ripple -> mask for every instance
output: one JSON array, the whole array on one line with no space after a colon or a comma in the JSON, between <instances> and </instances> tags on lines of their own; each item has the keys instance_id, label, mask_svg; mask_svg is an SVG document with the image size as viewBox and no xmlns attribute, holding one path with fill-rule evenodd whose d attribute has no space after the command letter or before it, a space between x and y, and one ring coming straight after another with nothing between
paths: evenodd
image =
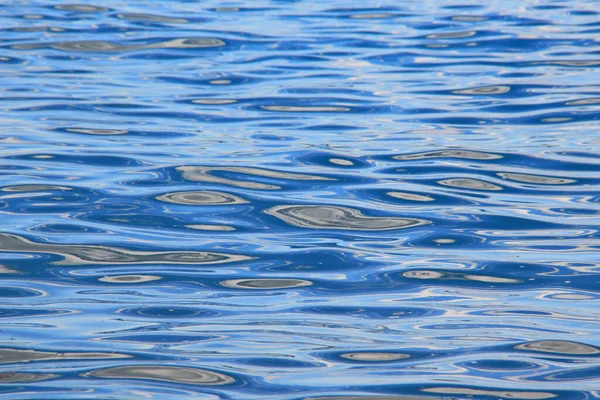
<instances>
[{"instance_id":1,"label":"ripple","mask_svg":"<svg viewBox=\"0 0 600 400\"><path fill-rule=\"evenodd\" d=\"M473 1L390 2L306 1L225 2L163 1L110 2L44 1L1 2L0 64L2 69L0 156L0 329L6 350L0 352L2 394L8 398L263 398L351 400L396 400L546 398L577 400L597 398L599 335L600 233L598 217L600 201L600 87L594 78L600 73L600 12L594 1L522 2L516 7ZM184 375L178 367L214 371L231 377L231 385L214 386L176 381Z\"/></svg>"},{"instance_id":2,"label":"ripple","mask_svg":"<svg viewBox=\"0 0 600 400\"><path fill-rule=\"evenodd\" d=\"M337 165L346 166L353 166L354 164L352 161L344 159L336 158L330 158L329 161L330 162Z\"/></svg>"},{"instance_id":3,"label":"ripple","mask_svg":"<svg viewBox=\"0 0 600 400\"><path fill-rule=\"evenodd\" d=\"M456 90L451 93L457 94L476 95L496 95L508 93L510 90L510 86L482 86L484 87L479 87L466 89Z\"/></svg>"},{"instance_id":4,"label":"ripple","mask_svg":"<svg viewBox=\"0 0 600 400\"><path fill-rule=\"evenodd\" d=\"M548 61L549 64L564 66L575 67L592 67L600 65L600 61L590 60L555 60L553 61Z\"/></svg>"},{"instance_id":5,"label":"ripple","mask_svg":"<svg viewBox=\"0 0 600 400\"><path fill-rule=\"evenodd\" d=\"M436 388L430 388L422 389L423 392L446 394L460 394L472 396L491 396L512 399L535 400L542 400L557 397L557 395L552 393L547 392L525 391L497 390L483 390L467 388L449 387L440 387Z\"/></svg>"},{"instance_id":6,"label":"ripple","mask_svg":"<svg viewBox=\"0 0 600 400\"><path fill-rule=\"evenodd\" d=\"M411 271L407 271L403 273L403 277L404 276L408 278L423 279L440 279L446 276L447 275L442 272L435 271L419 270L415 270Z\"/></svg>"},{"instance_id":7,"label":"ripple","mask_svg":"<svg viewBox=\"0 0 600 400\"><path fill-rule=\"evenodd\" d=\"M232 104L237 102L237 100L229 99L196 99L192 100L192 103L198 104L213 105L219 105Z\"/></svg>"},{"instance_id":8,"label":"ripple","mask_svg":"<svg viewBox=\"0 0 600 400\"><path fill-rule=\"evenodd\" d=\"M240 8L236 7L218 7L213 10L216 12L226 12L224 13L232 12L236 12L240 11Z\"/></svg>"},{"instance_id":9,"label":"ripple","mask_svg":"<svg viewBox=\"0 0 600 400\"><path fill-rule=\"evenodd\" d=\"M178 264L214 264L250 260L250 257L220 253L187 251L181 252L160 252L138 251L101 246L65 245L56 244L36 243L16 235L0 234L0 252L43 252L57 254L65 258L61 261L53 262L57 265L113 264L148 264L155 263Z\"/></svg>"},{"instance_id":10,"label":"ripple","mask_svg":"<svg viewBox=\"0 0 600 400\"><path fill-rule=\"evenodd\" d=\"M0 298L11 298L34 297L41 297L46 296L44 292L34 289L18 287L13 286L7 287L0 286Z\"/></svg>"},{"instance_id":11,"label":"ripple","mask_svg":"<svg viewBox=\"0 0 600 400\"><path fill-rule=\"evenodd\" d=\"M396 396L376 395L372 396L366 395L353 395L349 396L332 396L316 397L304 398L304 400L433 400L430 395L425 397L421 396L402 395ZM452 398L447 400L453 400Z\"/></svg>"},{"instance_id":12,"label":"ripple","mask_svg":"<svg viewBox=\"0 0 600 400\"><path fill-rule=\"evenodd\" d=\"M557 340L541 340L543 341L538 341L526 343L515 346L516 349L522 350L543 352L560 354L579 355L591 355L600 353L600 350L594 347L576 342Z\"/></svg>"},{"instance_id":13,"label":"ripple","mask_svg":"<svg viewBox=\"0 0 600 400\"><path fill-rule=\"evenodd\" d=\"M200 48L221 47L226 45L222 40L209 38L183 38L181 39L175 39L146 46L148 48L163 48L167 49L172 48L193 48Z\"/></svg>"},{"instance_id":14,"label":"ripple","mask_svg":"<svg viewBox=\"0 0 600 400\"><path fill-rule=\"evenodd\" d=\"M516 279L492 276L468 274L456 272L452 273L436 271L420 270L410 270L412 271L407 271L402 274L405 277L414 279L433 280L461 280L476 281L490 283L502 283L506 284L513 283L519 283L523 281Z\"/></svg>"},{"instance_id":15,"label":"ripple","mask_svg":"<svg viewBox=\"0 0 600 400\"><path fill-rule=\"evenodd\" d=\"M102 129L82 128L66 128L65 130L69 132L86 134L93 135L123 135L128 133L128 130L108 129Z\"/></svg>"},{"instance_id":16,"label":"ripple","mask_svg":"<svg viewBox=\"0 0 600 400\"><path fill-rule=\"evenodd\" d=\"M476 35L476 31L465 31L463 32L449 32L445 33L433 34L427 36L428 39L451 39L466 38L471 37Z\"/></svg>"},{"instance_id":17,"label":"ripple","mask_svg":"<svg viewBox=\"0 0 600 400\"><path fill-rule=\"evenodd\" d=\"M429 221L419 219L391 217L377 217L365 216L358 210L345 207L333 206L311 205L303 205L301 206L276 206L264 211L266 213L282 220L291 225L298 227L316 229L370 230L390 230L408 228L428 224Z\"/></svg>"},{"instance_id":18,"label":"ripple","mask_svg":"<svg viewBox=\"0 0 600 400\"><path fill-rule=\"evenodd\" d=\"M28 309L18 308L4 309L0 308L0 318L4 319L5 318L11 319L14 318L24 318L41 317L73 314L75 312L70 310L52 309Z\"/></svg>"},{"instance_id":19,"label":"ripple","mask_svg":"<svg viewBox=\"0 0 600 400\"><path fill-rule=\"evenodd\" d=\"M106 276L102 278L99 278L99 281L103 282L124 284L143 283L162 279L162 277L153 275L121 275L119 276Z\"/></svg>"},{"instance_id":20,"label":"ripple","mask_svg":"<svg viewBox=\"0 0 600 400\"><path fill-rule=\"evenodd\" d=\"M453 21L466 22L473 22L484 21L488 19L487 17L483 16L470 16L464 15L462 16L454 16L451 18Z\"/></svg>"},{"instance_id":21,"label":"ripple","mask_svg":"<svg viewBox=\"0 0 600 400\"><path fill-rule=\"evenodd\" d=\"M379 19L390 18L395 16L394 14L384 13L369 13L365 14L353 14L349 16L349 18L356 19Z\"/></svg>"},{"instance_id":22,"label":"ripple","mask_svg":"<svg viewBox=\"0 0 600 400\"><path fill-rule=\"evenodd\" d=\"M444 179L437 182L442 185L447 186L455 187L463 189L481 190L488 191L497 191L502 190L502 187L483 181L475 179L467 178L455 178L451 179Z\"/></svg>"},{"instance_id":23,"label":"ripple","mask_svg":"<svg viewBox=\"0 0 600 400\"><path fill-rule=\"evenodd\" d=\"M74 353L76 352L66 353L49 352L30 350L21 350L6 348L0 348L0 363L17 363L33 361L45 361L50 360L54 361L61 360L82 360L105 359L119 359L130 358L131 356L123 354L111 353L88 352Z\"/></svg>"},{"instance_id":24,"label":"ripple","mask_svg":"<svg viewBox=\"0 0 600 400\"><path fill-rule=\"evenodd\" d=\"M410 358L410 355L406 354L396 353L389 353L367 352L361 352L357 353L347 353L340 355L340 357L352 360L359 361L376 362L395 361Z\"/></svg>"},{"instance_id":25,"label":"ripple","mask_svg":"<svg viewBox=\"0 0 600 400\"><path fill-rule=\"evenodd\" d=\"M23 383L36 382L56 378L58 377L58 375L52 374L38 374L34 373L12 372L4 372L0 374L0 384L13 383Z\"/></svg>"},{"instance_id":26,"label":"ripple","mask_svg":"<svg viewBox=\"0 0 600 400\"><path fill-rule=\"evenodd\" d=\"M350 108L346 107L322 106L261 106L261 108L268 111L289 112L347 112L351 110Z\"/></svg>"},{"instance_id":27,"label":"ripple","mask_svg":"<svg viewBox=\"0 0 600 400\"><path fill-rule=\"evenodd\" d=\"M215 315L215 313L211 311L199 309L195 309L186 307L164 306L166 307L147 307L127 308L119 310L117 314L135 317L141 317L162 318L171 319L176 318L178 319L183 318L206 317Z\"/></svg>"},{"instance_id":28,"label":"ripple","mask_svg":"<svg viewBox=\"0 0 600 400\"><path fill-rule=\"evenodd\" d=\"M1 191L12 192L23 192L44 191L67 190L71 190L71 188L63 186L45 185L19 185L15 186L2 187Z\"/></svg>"},{"instance_id":29,"label":"ripple","mask_svg":"<svg viewBox=\"0 0 600 400\"><path fill-rule=\"evenodd\" d=\"M191 225L186 225L187 228L199 230L210 231L235 231L236 229L235 227L223 225L201 224L195 224Z\"/></svg>"},{"instance_id":30,"label":"ripple","mask_svg":"<svg viewBox=\"0 0 600 400\"><path fill-rule=\"evenodd\" d=\"M421 195L412 193L400 192L387 192L386 194L392 197L404 200L416 201L423 202L427 202L434 201L435 199L429 196L425 195Z\"/></svg>"},{"instance_id":31,"label":"ripple","mask_svg":"<svg viewBox=\"0 0 600 400\"><path fill-rule=\"evenodd\" d=\"M498 173L497 175L505 179L528 183L538 184L555 185L560 185L574 183L577 181L573 179L563 178L544 176L538 175L534 175L515 173Z\"/></svg>"},{"instance_id":32,"label":"ripple","mask_svg":"<svg viewBox=\"0 0 600 400\"><path fill-rule=\"evenodd\" d=\"M455 239L445 238L440 238L438 239L434 239L433 242L437 244L451 244L456 242L456 240Z\"/></svg>"},{"instance_id":33,"label":"ripple","mask_svg":"<svg viewBox=\"0 0 600 400\"><path fill-rule=\"evenodd\" d=\"M207 191L194 191L192 192L181 192L162 195L157 198L158 200L175 204L190 205L218 205L245 204L249 202L237 196L223 192Z\"/></svg>"},{"instance_id":34,"label":"ripple","mask_svg":"<svg viewBox=\"0 0 600 400\"><path fill-rule=\"evenodd\" d=\"M194 49L220 47L225 46L225 42L219 39L209 38L178 38L154 43L124 44L99 40L90 40L59 42L55 42L47 45L53 49L72 52L126 52L157 49ZM46 47L46 45L36 44L20 44L10 46L17 50L33 50Z\"/></svg>"},{"instance_id":35,"label":"ripple","mask_svg":"<svg viewBox=\"0 0 600 400\"><path fill-rule=\"evenodd\" d=\"M158 22L179 24L184 23L188 23L189 21L185 19L167 17L158 15L138 13L123 13L121 14L117 14L117 17L121 19L137 21L143 21Z\"/></svg>"},{"instance_id":36,"label":"ripple","mask_svg":"<svg viewBox=\"0 0 600 400\"><path fill-rule=\"evenodd\" d=\"M589 105L600 104L600 98L588 98L586 99L582 99L573 101L569 101L564 104L566 105Z\"/></svg>"},{"instance_id":37,"label":"ripple","mask_svg":"<svg viewBox=\"0 0 600 400\"><path fill-rule=\"evenodd\" d=\"M312 285L312 282L304 280L296 279L272 278L266 278L262 279L242 279L228 280L220 282L221 285L229 288L246 289L253 289L264 290L277 289L301 287Z\"/></svg>"},{"instance_id":38,"label":"ripple","mask_svg":"<svg viewBox=\"0 0 600 400\"><path fill-rule=\"evenodd\" d=\"M556 300L567 300L571 301L588 300L594 300L598 299L594 296L582 294L568 293L558 293L554 294L551 294L545 295L541 298L544 298Z\"/></svg>"},{"instance_id":39,"label":"ripple","mask_svg":"<svg viewBox=\"0 0 600 400\"><path fill-rule=\"evenodd\" d=\"M396 155L392 159L401 160L417 160L435 158L452 158L476 160L494 160L503 158L503 155L467 150L450 150L434 151L411 154Z\"/></svg>"},{"instance_id":40,"label":"ripple","mask_svg":"<svg viewBox=\"0 0 600 400\"><path fill-rule=\"evenodd\" d=\"M252 175L261 177L285 180L299 180L303 181L326 180L333 180L329 178L310 175L284 172L251 167L229 167L191 166L181 166L176 169L181 171L184 178L193 181L200 182L215 183L246 188L253 189L280 189L279 186L257 182L252 182L245 180L236 180L213 175L214 172L230 172L248 175Z\"/></svg>"},{"instance_id":41,"label":"ripple","mask_svg":"<svg viewBox=\"0 0 600 400\"><path fill-rule=\"evenodd\" d=\"M89 13L99 13L109 11L109 9L104 7L97 6L86 4L64 4L62 5L58 5L54 6L55 9L67 11L71 11Z\"/></svg>"},{"instance_id":42,"label":"ripple","mask_svg":"<svg viewBox=\"0 0 600 400\"><path fill-rule=\"evenodd\" d=\"M222 373L196 368L173 366L134 365L136 366L122 366L98 370L87 373L85 376L116 379L144 379L171 382L196 385L224 385L233 383L236 381L231 377Z\"/></svg>"}]
</instances>

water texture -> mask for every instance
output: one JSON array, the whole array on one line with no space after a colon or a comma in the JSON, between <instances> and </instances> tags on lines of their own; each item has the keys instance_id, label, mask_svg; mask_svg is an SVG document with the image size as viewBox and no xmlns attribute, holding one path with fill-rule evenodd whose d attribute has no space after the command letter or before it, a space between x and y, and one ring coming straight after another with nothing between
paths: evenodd
<instances>
[{"instance_id":1,"label":"water texture","mask_svg":"<svg viewBox=\"0 0 600 400\"><path fill-rule=\"evenodd\" d=\"M0 399L163 399L400 400L529 399L582 400L600 398L600 138L600 8L597 0L548 1L387 0L126 1L80 2L8 0L0 3Z\"/></svg>"}]
</instances>

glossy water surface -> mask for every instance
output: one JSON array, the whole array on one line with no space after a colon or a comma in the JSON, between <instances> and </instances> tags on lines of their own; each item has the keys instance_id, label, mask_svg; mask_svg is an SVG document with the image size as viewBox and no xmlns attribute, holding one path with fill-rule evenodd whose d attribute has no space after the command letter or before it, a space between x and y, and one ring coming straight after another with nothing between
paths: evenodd
<instances>
[{"instance_id":1,"label":"glossy water surface","mask_svg":"<svg viewBox=\"0 0 600 400\"><path fill-rule=\"evenodd\" d=\"M0 174L0 398L5 399L280 399L285 400L600 399L600 217L600 72L600 8L597 1L337 0L174 1L150 0L82 2L8 0L0 4Z\"/></svg>"}]
</instances>

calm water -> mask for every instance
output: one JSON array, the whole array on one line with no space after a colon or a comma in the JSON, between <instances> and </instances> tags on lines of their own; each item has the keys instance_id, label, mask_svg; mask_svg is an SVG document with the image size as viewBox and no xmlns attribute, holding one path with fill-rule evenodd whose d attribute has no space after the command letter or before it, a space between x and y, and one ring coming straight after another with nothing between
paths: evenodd
<instances>
[{"instance_id":1,"label":"calm water","mask_svg":"<svg viewBox=\"0 0 600 400\"><path fill-rule=\"evenodd\" d=\"M0 4L0 143L0 398L5 399L358 399L405 400L470 399L600 399L600 237L600 136L600 7L597 1L474 1L458 0L364 1L108 1L70 4L59 1L11 1Z\"/></svg>"}]
</instances>

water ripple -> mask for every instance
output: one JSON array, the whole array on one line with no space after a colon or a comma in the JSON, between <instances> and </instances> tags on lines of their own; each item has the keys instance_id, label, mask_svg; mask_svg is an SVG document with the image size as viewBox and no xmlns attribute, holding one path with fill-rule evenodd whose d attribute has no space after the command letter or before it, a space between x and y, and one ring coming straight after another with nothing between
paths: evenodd
<instances>
[{"instance_id":1,"label":"water ripple","mask_svg":"<svg viewBox=\"0 0 600 400\"><path fill-rule=\"evenodd\" d=\"M73 3L41 0L0 4L0 118L0 217L3 225L0 234L0 394L5 399L164 399L458 400L525 399L588 400L600 398L599 282L600 141L596 132L600 109L599 10L594 1L470 2L464 0L348 2L332 1L114 1Z\"/></svg>"}]
</instances>

